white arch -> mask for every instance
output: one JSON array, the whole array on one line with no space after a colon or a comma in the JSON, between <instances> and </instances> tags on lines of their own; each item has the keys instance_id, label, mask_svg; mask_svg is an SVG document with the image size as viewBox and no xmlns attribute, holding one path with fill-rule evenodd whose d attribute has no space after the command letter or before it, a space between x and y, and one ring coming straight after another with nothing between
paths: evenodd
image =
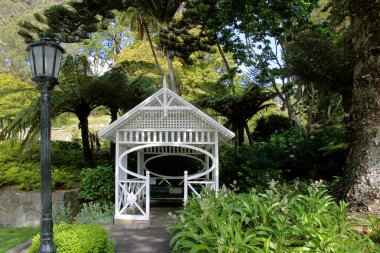
<instances>
[{"instance_id":1,"label":"white arch","mask_svg":"<svg viewBox=\"0 0 380 253\"><path fill-rule=\"evenodd\" d=\"M167 146L182 147L191 149L197 151L206 155L210 158L212 162L212 166L207 170L199 174L194 174L188 177L188 180L201 177L208 174L216 168L216 160L214 155L207 151L203 149L193 146L185 144L180 144L172 143L174 144L166 143L156 143L154 144L147 144L138 146L130 149L122 153L119 157L117 161L118 167L128 174L129 174L137 178L144 179L145 179L145 175L140 175L129 170L123 166L121 162L123 158L127 157L127 155L138 150L147 148L152 147L160 147Z\"/></svg>"}]
</instances>

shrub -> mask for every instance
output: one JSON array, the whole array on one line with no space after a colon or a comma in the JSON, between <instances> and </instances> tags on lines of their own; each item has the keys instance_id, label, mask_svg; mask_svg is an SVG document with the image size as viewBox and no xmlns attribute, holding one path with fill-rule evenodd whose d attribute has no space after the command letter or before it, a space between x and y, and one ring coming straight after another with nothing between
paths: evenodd
<instances>
[{"instance_id":1,"label":"shrub","mask_svg":"<svg viewBox=\"0 0 380 253\"><path fill-rule=\"evenodd\" d=\"M114 208L113 204L100 206L100 204L98 203L84 203L82 208L80 212L76 217L76 223L81 224L96 223L102 225L114 224L113 223L114 212Z\"/></svg>"},{"instance_id":2,"label":"shrub","mask_svg":"<svg viewBox=\"0 0 380 253\"><path fill-rule=\"evenodd\" d=\"M21 163L16 161L4 163L0 162L0 167L1 171L0 176L0 186L8 185L12 185L14 189L19 190L40 190L40 163ZM64 166L58 167L52 166L52 189L68 189L79 186L78 180L79 176L79 172L70 170L70 168Z\"/></svg>"},{"instance_id":3,"label":"shrub","mask_svg":"<svg viewBox=\"0 0 380 253\"><path fill-rule=\"evenodd\" d=\"M280 181L282 181L282 171L284 158L281 150L278 150L276 146L258 143L253 146L244 146L237 148L230 146L223 146L220 150L220 183L228 186L236 182L241 191L248 191L253 187L261 191L266 189L269 181L273 179Z\"/></svg>"},{"instance_id":4,"label":"shrub","mask_svg":"<svg viewBox=\"0 0 380 253\"><path fill-rule=\"evenodd\" d=\"M53 205L52 215L54 224L59 224L63 222L66 223L72 223L73 220L71 206L69 202L67 205L62 204L55 207Z\"/></svg>"},{"instance_id":5,"label":"shrub","mask_svg":"<svg viewBox=\"0 0 380 253\"><path fill-rule=\"evenodd\" d=\"M71 224L61 223L61 224L54 226L54 242L58 253L92 253L96 252L101 253L114 253L114 243L109 239L108 234L105 228L97 224ZM37 253L40 246L40 236L38 235L34 237L32 245L28 253Z\"/></svg>"},{"instance_id":6,"label":"shrub","mask_svg":"<svg viewBox=\"0 0 380 253\"><path fill-rule=\"evenodd\" d=\"M346 155L345 133L340 129L331 129L327 132L317 131L307 134L301 130L295 129L290 129L280 134L276 134L272 135L268 142L260 142L250 146L244 146L237 148L230 146L223 146L220 150L220 183L229 185L234 181L238 182L242 191L247 191L253 187L260 191L265 190L268 182L273 178L278 181L287 180L292 180L296 178L315 180L322 179L332 181L336 176L341 177Z\"/></svg>"},{"instance_id":7,"label":"shrub","mask_svg":"<svg viewBox=\"0 0 380 253\"><path fill-rule=\"evenodd\" d=\"M274 145L281 146L284 154L284 167L281 169L284 173L284 177L288 179L293 179L298 177L312 179L320 179L320 178L331 181L335 176L342 176L342 171L345 161L347 144L346 143L345 133L343 129L336 129L332 128L328 131L316 131L297 139L292 136L289 136L287 131L282 134L272 136L270 142Z\"/></svg>"},{"instance_id":8,"label":"shrub","mask_svg":"<svg viewBox=\"0 0 380 253\"><path fill-rule=\"evenodd\" d=\"M276 133L277 134L281 133L291 128L291 122L288 117L282 115L274 114L270 114L270 115L259 118L256 123L256 127L252 135L254 140L261 141L268 141L271 135Z\"/></svg>"},{"instance_id":9,"label":"shrub","mask_svg":"<svg viewBox=\"0 0 380 253\"><path fill-rule=\"evenodd\" d=\"M40 170L39 149L39 145L34 145L31 150L25 153L21 153L21 144L17 142L13 144L9 141L0 142L0 187L2 186L9 185L18 190L38 190L40 187ZM71 156L70 153L74 154L78 154L78 150L69 143L65 142L52 142L52 189L66 189L78 187L79 183L79 167L75 167L83 160L76 155Z\"/></svg>"},{"instance_id":10,"label":"shrub","mask_svg":"<svg viewBox=\"0 0 380 253\"><path fill-rule=\"evenodd\" d=\"M97 202L101 205L107 204L114 201L114 169L110 166L99 166L96 168L86 168L81 171L81 189L79 193L79 197L85 202Z\"/></svg>"},{"instance_id":11,"label":"shrub","mask_svg":"<svg viewBox=\"0 0 380 253\"><path fill-rule=\"evenodd\" d=\"M167 228L174 234L170 242L174 252L282 252L341 252L375 252L375 245L368 236L359 234L353 228L355 221L347 217L347 204L343 202L336 203L331 196L327 195L325 189L318 188L318 184L308 188L306 194L301 194L291 191L289 187L277 188L273 180L270 189L265 193L259 194L253 190L248 194L238 194L223 187L217 196L211 191L203 192L201 198L191 198L184 207L175 217L175 223Z\"/></svg>"}]
</instances>

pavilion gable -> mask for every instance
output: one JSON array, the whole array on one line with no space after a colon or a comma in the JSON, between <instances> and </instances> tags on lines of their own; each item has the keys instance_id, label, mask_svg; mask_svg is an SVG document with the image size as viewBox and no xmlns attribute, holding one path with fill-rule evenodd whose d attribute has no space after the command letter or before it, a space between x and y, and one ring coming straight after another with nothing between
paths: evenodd
<instances>
[{"instance_id":1,"label":"pavilion gable","mask_svg":"<svg viewBox=\"0 0 380 253\"><path fill-rule=\"evenodd\" d=\"M234 137L234 133L229 130L187 101L176 94L172 91L165 87L164 87L145 100L134 108L107 127L98 134L102 137L115 141L116 131L120 130L139 131L169 131L184 132L217 131L221 143L225 142Z\"/></svg>"}]
</instances>

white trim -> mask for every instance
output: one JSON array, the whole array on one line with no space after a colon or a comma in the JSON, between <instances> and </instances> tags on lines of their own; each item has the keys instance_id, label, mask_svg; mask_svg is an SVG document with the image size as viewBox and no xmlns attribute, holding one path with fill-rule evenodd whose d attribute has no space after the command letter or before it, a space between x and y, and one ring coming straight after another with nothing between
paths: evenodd
<instances>
[{"instance_id":1,"label":"white trim","mask_svg":"<svg viewBox=\"0 0 380 253\"><path fill-rule=\"evenodd\" d=\"M170 106L164 102L164 106L158 106L153 109L163 110L171 110L173 107L173 110L184 109L190 109L199 117L204 120L212 126L222 134L226 139L230 139L234 137L234 133L226 128L209 116L184 99L179 96L171 90L164 87L149 97L115 121L105 128L99 132L99 136L109 139L114 140L114 137L112 136L119 127L124 124L138 112L147 108L154 108L146 105L161 95L164 95L165 93L186 106Z\"/></svg>"}]
</instances>

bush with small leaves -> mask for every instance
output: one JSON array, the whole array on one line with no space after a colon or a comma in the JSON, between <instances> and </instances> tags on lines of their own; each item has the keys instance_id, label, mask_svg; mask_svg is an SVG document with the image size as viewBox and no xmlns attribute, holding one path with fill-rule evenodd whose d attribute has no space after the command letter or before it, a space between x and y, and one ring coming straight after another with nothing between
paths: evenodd
<instances>
[{"instance_id":1,"label":"bush with small leaves","mask_svg":"<svg viewBox=\"0 0 380 253\"><path fill-rule=\"evenodd\" d=\"M114 201L114 169L110 166L99 166L96 168L88 168L82 169L81 174L81 189L79 193L80 199L85 202L97 202L101 205L107 204Z\"/></svg>"},{"instance_id":2,"label":"bush with small leaves","mask_svg":"<svg viewBox=\"0 0 380 253\"><path fill-rule=\"evenodd\" d=\"M114 253L114 243L109 237L107 232L105 228L97 224L71 224L61 223L58 225L54 226L54 241L56 248L57 252L62 253L95 253L93 252L102 253ZM38 235L34 237L32 245L30 249L29 248L29 253L37 253L40 246L40 236Z\"/></svg>"}]
</instances>

